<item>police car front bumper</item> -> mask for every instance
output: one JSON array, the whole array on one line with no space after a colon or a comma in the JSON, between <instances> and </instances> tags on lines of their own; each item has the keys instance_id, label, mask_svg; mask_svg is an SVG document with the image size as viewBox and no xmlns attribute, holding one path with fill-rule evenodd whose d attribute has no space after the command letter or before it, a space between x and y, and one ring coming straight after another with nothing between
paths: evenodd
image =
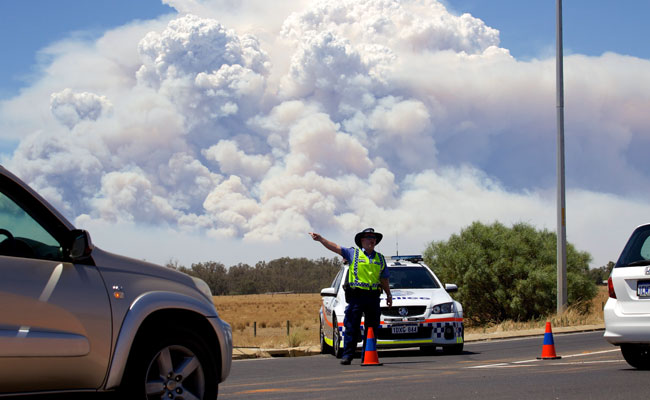
<instances>
[{"instance_id":1,"label":"police car front bumper","mask_svg":"<svg viewBox=\"0 0 650 400\"><path fill-rule=\"evenodd\" d=\"M377 341L377 346L383 348L392 348L422 346L429 346L457 344L464 342L464 326L462 318L449 317L447 318L440 318L422 319L418 321L400 320L395 319L387 321L382 321L376 335Z\"/></svg>"}]
</instances>

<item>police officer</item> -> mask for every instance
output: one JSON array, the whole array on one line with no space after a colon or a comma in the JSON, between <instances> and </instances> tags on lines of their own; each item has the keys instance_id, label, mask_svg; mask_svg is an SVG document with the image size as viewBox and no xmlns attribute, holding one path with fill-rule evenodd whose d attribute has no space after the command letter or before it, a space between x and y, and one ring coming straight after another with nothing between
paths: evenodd
<instances>
[{"instance_id":1,"label":"police officer","mask_svg":"<svg viewBox=\"0 0 650 400\"><path fill-rule=\"evenodd\" d=\"M356 349L357 339L360 335L360 327L362 315L364 315L364 326L373 328L374 333L378 329L380 317L380 294L382 288L387 296L386 302L388 307L392 307L392 297L389 286L389 276L384 256L375 251L375 247L381 240L383 236L372 228L367 228L355 235L355 241L357 248L346 248L327 240L317 233L310 233L313 240L318 241L326 248L343 257L349 264L348 283L350 288L346 290L346 300L348 304L345 311L344 325L345 329L344 340L344 347L341 364L350 365Z\"/></svg>"}]
</instances>

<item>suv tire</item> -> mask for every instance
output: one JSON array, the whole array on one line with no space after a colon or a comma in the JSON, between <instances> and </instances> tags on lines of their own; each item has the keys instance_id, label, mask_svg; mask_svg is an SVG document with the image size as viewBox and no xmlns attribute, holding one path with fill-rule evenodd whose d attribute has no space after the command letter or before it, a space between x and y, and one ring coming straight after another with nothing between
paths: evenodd
<instances>
[{"instance_id":1,"label":"suv tire","mask_svg":"<svg viewBox=\"0 0 650 400\"><path fill-rule=\"evenodd\" d=\"M189 329L176 328L165 332L156 337L159 333L155 330L149 330L146 335L139 336L136 344L132 351L123 380L123 385L121 389L127 398L144 399L167 399L170 394L174 397L190 392L197 399L216 399L218 390L216 362L209 348L201 337Z\"/></svg>"}]
</instances>

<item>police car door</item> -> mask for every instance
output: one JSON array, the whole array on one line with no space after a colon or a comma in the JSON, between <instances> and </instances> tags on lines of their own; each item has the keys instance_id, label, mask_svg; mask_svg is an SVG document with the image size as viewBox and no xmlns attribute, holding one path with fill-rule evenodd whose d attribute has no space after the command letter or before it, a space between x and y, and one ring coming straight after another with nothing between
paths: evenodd
<instances>
[{"instance_id":1,"label":"police car door","mask_svg":"<svg viewBox=\"0 0 650 400\"><path fill-rule=\"evenodd\" d=\"M322 297L323 301L323 305L324 321L322 321L322 329L326 337L332 341L334 337L333 330L337 328L333 325L335 314L335 308L338 303L338 293L341 289L341 283L345 268L341 268L335 277L331 285L334 290L334 296L326 296Z\"/></svg>"},{"instance_id":2,"label":"police car door","mask_svg":"<svg viewBox=\"0 0 650 400\"><path fill-rule=\"evenodd\" d=\"M53 217L46 208L20 186L0 174L0 375L0 393L80 388L84 389L100 387L106 374L111 348L111 321L109 299L101 277L95 266L74 264L66 260L60 240L54 237L39 221L38 213L48 212L47 217Z\"/></svg>"}]
</instances>

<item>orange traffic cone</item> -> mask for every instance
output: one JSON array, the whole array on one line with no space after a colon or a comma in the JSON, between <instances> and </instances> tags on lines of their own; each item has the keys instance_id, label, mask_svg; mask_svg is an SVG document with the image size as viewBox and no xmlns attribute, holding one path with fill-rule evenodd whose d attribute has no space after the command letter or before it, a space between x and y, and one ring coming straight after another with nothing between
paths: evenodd
<instances>
[{"instance_id":1,"label":"orange traffic cone","mask_svg":"<svg viewBox=\"0 0 650 400\"><path fill-rule=\"evenodd\" d=\"M560 359L561 357L556 355L555 349L550 322L547 322L544 337L542 353L541 357L537 357L537 359Z\"/></svg>"},{"instance_id":2,"label":"orange traffic cone","mask_svg":"<svg viewBox=\"0 0 650 400\"><path fill-rule=\"evenodd\" d=\"M366 340L366 345L361 366L369 366L371 365L380 366L384 364L379 363L378 356L376 348L376 341L372 327L368 327L368 330Z\"/></svg>"}]
</instances>

